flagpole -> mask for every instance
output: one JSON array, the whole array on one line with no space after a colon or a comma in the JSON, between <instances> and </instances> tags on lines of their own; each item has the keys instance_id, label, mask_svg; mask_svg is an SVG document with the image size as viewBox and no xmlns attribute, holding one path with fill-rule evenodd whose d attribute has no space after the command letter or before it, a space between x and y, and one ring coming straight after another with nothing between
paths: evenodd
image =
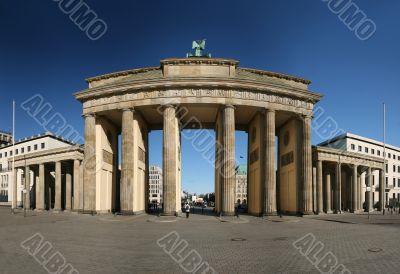
<instances>
[{"instance_id":1,"label":"flagpole","mask_svg":"<svg viewBox=\"0 0 400 274\"><path fill-rule=\"evenodd\" d=\"M386 188L386 106L384 102L383 104L383 153L384 161L383 176L383 180L384 180L383 184ZM386 211L385 210L386 203L385 199L385 192L383 192L382 203L383 201L382 208L382 212Z\"/></svg>"},{"instance_id":2,"label":"flagpole","mask_svg":"<svg viewBox=\"0 0 400 274\"><path fill-rule=\"evenodd\" d=\"M16 188L14 185L15 183L16 185L16 181L14 177L15 176L16 176L14 171L15 167L15 100L13 100L13 115L12 113L13 121L13 126L12 124L13 129L12 132L13 136L12 138L13 150L12 173L12 178L13 182L12 183L13 189L12 206L11 205L12 214L14 214L14 209L15 209L17 205L17 201L14 201L17 196L14 192Z\"/></svg>"}]
</instances>

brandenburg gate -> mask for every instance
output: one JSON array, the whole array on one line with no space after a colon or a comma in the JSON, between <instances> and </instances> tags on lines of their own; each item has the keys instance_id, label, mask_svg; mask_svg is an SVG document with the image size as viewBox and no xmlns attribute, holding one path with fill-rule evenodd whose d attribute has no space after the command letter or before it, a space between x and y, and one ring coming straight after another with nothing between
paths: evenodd
<instances>
[{"instance_id":1,"label":"brandenburg gate","mask_svg":"<svg viewBox=\"0 0 400 274\"><path fill-rule=\"evenodd\" d=\"M248 212L253 215L273 215L279 212L313 214L311 123L314 104L320 100L321 95L310 91L308 87L310 81L279 73L240 67L237 60L214 58L207 56L190 56L186 58L175 58L160 60L160 66L136 69L107 74L87 79L89 87L75 94L76 99L82 102L85 125L85 141L83 181L83 212L110 212L118 210L126 214L136 214L147 211L149 158L148 139L149 130L163 130L163 215L176 215L181 209L181 130L186 129L214 129L216 134L215 143L215 209L217 214L234 215L235 195L235 130L248 131ZM121 166L119 175L118 158L119 144L121 148Z\"/></svg>"}]
</instances>

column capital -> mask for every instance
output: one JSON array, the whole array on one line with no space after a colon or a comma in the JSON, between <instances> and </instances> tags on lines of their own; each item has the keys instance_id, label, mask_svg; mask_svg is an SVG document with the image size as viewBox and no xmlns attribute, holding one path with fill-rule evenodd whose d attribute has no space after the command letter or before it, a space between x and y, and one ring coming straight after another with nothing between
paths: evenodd
<instances>
[{"instance_id":1,"label":"column capital","mask_svg":"<svg viewBox=\"0 0 400 274\"><path fill-rule=\"evenodd\" d=\"M177 109L178 105L176 104L161 104L160 107L163 112L165 109L172 108Z\"/></svg>"},{"instance_id":2,"label":"column capital","mask_svg":"<svg viewBox=\"0 0 400 274\"><path fill-rule=\"evenodd\" d=\"M230 108L235 109L236 107L234 105L230 104L224 104L223 107L226 108Z\"/></svg>"},{"instance_id":3,"label":"column capital","mask_svg":"<svg viewBox=\"0 0 400 274\"><path fill-rule=\"evenodd\" d=\"M95 118L96 117L96 113L92 112L88 112L90 113L86 113L82 114L83 119L84 118L93 117Z\"/></svg>"},{"instance_id":4,"label":"column capital","mask_svg":"<svg viewBox=\"0 0 400 274\"><path fill-rule=\"evenodd\" d=\"M127 111L131 112L135 112L135 108L133 107L129 107L127 108L122 108L122 112L127 112Z\"/></svg>"}]
</instances>

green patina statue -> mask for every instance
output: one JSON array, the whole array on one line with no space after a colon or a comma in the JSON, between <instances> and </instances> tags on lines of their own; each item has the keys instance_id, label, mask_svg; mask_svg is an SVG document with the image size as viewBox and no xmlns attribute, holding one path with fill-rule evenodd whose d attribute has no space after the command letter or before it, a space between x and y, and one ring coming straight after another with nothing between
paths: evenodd
<instances>
[{"instance_id":1,"label":"green patina statue","mask_svg":"<svg viewBox=\"0 0 400 274\"><path fill-rule=\"evenodd\" d=\"M206 39L201 39L203 40L196 40L192 42L192 49L196 50L195 51L193 55L193 53L187 53L186 57L206 57L211 58L211 54L209 53L204 53L205 47Z\"/></svg>"}]
</instances>

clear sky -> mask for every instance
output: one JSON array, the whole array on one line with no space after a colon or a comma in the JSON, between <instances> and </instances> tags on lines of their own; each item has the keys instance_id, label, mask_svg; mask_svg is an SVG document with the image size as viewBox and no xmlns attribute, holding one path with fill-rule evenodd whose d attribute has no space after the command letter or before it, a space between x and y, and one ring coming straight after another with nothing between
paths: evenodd
<instances>
[{"instance_id":1,"label":"clear sky","mask_svg":"<svg viewBox=\"0 0 400 274\"><path fill-rule=\"evenodd\" d=\"M324 117L334 119L340 129L382 141L382 101L387 103L387 143L400 146L399 134L400 124L399 113L400 97L398 87L400 48L399 23L400 1L388 0L373 0L353 1L376 25L376 32L369 40L361 41L335 14L330 11L326 2L318 0L240 1L231 0L189 1L169 1L147 0L124 1L87 0L83 1L107 24L107 32L98 40L92 41L59 8L57 0L1 0L0 8L0 129L11 131L11 103L14 98L17 102L17 139L46 131L19 107L21 103L35 94L39 94L79 132L83 131L82 105L72 97L72 93L86 88L85 78L111 72L127 69L158 65L160 59L170 57L183 57L190 49L192 40L207 38L207 50L215 57L233 58L239 60L241 66L251 67L290 74L312 80L310 90L325 94L319 105L325 112ZM189 143L183 141L183 188L197 193L213 190L213 166L203 160L200 154L194 152ZM161 164L161 132L151 132L150 163ZM237 132L237 154L242 156L245 164L247 135ZM313 144L320 142L321 138L314 122Z\"/></svg>"}]
</instances>

